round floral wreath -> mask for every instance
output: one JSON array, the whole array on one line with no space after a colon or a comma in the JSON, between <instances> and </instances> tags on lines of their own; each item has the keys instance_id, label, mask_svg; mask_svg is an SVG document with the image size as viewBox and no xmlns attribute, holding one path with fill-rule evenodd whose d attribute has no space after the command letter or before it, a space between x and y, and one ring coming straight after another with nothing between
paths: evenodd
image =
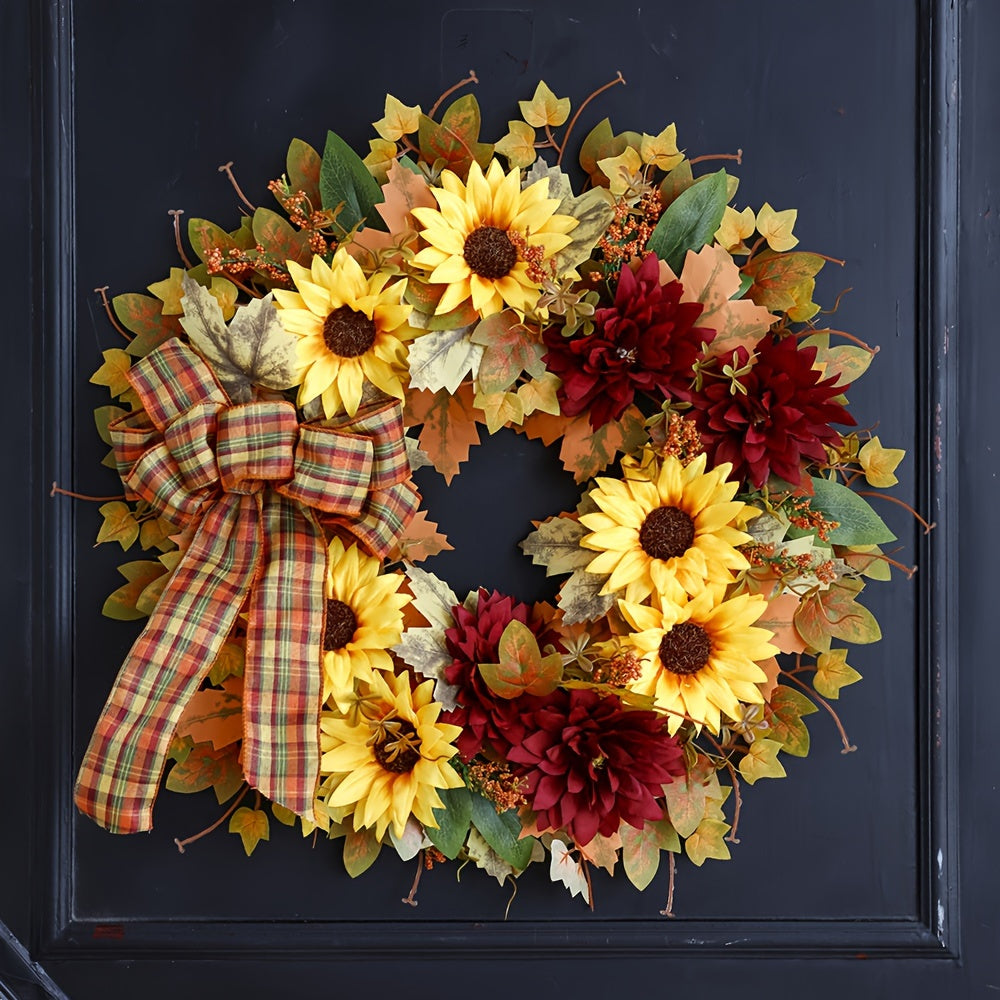
<instances>
[{"instance_id":1,"label":"round floral wreath","mask_svg":"<svg viewBox=\"0 0 1000 1000\"><path fill-rule=\"evenodd\" d=\"M357 877L387 844L423 868L469 860L503 883L548 857L551 877L592 904L591 868L616 868L644 890L667 853L671 904L675 857L728 859L745 784L785 775L780 754L807 755L806 715L824 706L853 750L829 701L861 677L847 662L846 644L877 641L880 628L858 599L868 580L887 580L892 559L878 547L895 538L856 486L891 487L903 452L855 431L844 394L876 352L849 334L816 327L815 276L831 258L794 249L796 211L732 207L738 180L725 169L694 173L696 164L739 156L687 157L671 124L656 134L615 133L605 118L579 147L582 186L562 166L579 113L541 82L498 143L481 142L479 106L470 94L443 105L473 74L424 112L389 96L364 160L331 131L322 155L297 138L288 149L287 174L268 185L281 211L251 205L225 167L247 211L235 232L192 218L187 235L201 264L187 258L174 212L180 266L143 294L118 295L110 304L128 347L108 350L93 379L118 399L96 417L126 494L103 504L99 539L160 554L121 566L127 582L106 600L105 615L149 621L121 671L80 771L77 804L109 830L146 830L162 772L171 791L213 790L249 855L268 834L267 797L277 821L344 840L344 865ZM550 575L563 577L555 607L480 589L463 598L417 563L450 546L420 508L411 470L430 464L450 481L484 429L508 427L552 445L583 490L578 508L537 521L521 548Z\"/></svg>"}]
</instances>

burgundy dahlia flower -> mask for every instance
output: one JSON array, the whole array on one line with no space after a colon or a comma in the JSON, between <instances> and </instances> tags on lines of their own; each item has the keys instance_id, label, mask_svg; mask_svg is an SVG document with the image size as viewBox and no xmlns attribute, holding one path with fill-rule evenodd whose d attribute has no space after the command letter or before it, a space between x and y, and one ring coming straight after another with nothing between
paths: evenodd
<instances>
[{"instance_id":1,"label":"burgundy dahlia flower","mask_svg":"<svg viewBox=\"0 0 1000 1000\"><path fill-rule=\"evenodd\" d=\"M470 760L487 742L502 754L509 745L509 734L521 731L519 699L504 699L492 692L479 672L478 663L498 661L498 642L510 621L516 620L532 629L542 649L548 643L561 649L556 632L537 628L528 605L501 594L479 589L477 607L471 612L461 604L451 610L456 624L445 632L446 646L454 661L444 671L447 682L458 687L457 708L442 714L442 721L462 727L463 731L455 742L464 760Z\"/></svg>"},{"instance_id":2,"label":"burgundy dahlia flower","mask_svg":"<svg viewBox=\"0 0 1000 1000\"><path fill-rule=\"evenodd\" d=\"M832 400L849 387L836 384L837 376L825 379L813 366L816 355L815 347L799 348L794 337L774 338L767 336L757 347L757 358L748 372L738 377L744 391L733 392L729 379L706 379L702 389L690 397L694 408L688 415L694 419L712 465L730 462L733 466L732 479L746 479L755 487L761 487L772 473L795 486L801 481L803 462L825 460L824 445L839 446L843 438L830 424L856 424L845 408ZM740 347L732 368L745 368L750 355Z\"/></svg>"},{"instance_id":3,"label":"burgundy dahlia flower","mask_svg":"<svg viewBox=\"0 0 1000 1000\"><path fill-rule=\"evenodd\" d=\"M626 265L621 270L613 306L598 309L595 314L596 329L589 336L579 335L564 339L556 326L545 333L545 342L549 350L545 358L548 369L560 377L563 383L559 391L562 413L573 416L589 410L590 425L596 430L611 420L620 418L633 400L637 391L656 392L660 395L686 399L693 377L693 366L701 355L701 345L714 339L715 331L693 325L704 308L699 302L680 303L683 287L677 280L660 285L658 258L650 253L635 273Z\"/></svg>"},{"instance_id":4,"label":"burgundy dahlia flower","mask_svg":"<svg viewBox=\"0 0 1000 1000\"><path fill-rule=\"evenodd\" d=\"M662 785L685 773L683 752L677 740L668 734L666 718L651 711L624 709L618 698L586 689L557 689L550 697L532 699L523 714L524 735L506 754L525 784L528 804L537 815L538 830L566 830L577 844L587 844L598 834L609 836L617 831L622 821L638 828L662 817Z\"/></svg>"}]
</instances>

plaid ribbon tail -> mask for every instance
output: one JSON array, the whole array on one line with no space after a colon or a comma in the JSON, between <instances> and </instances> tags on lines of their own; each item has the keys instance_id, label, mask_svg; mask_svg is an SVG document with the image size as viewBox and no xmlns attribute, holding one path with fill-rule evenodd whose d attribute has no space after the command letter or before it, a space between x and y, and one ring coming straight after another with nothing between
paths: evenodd
<instances>
[{"instance_id":1,"label":"plaid ribbon tail","mask_svg":"<svg viewBox=\"0 0 1000 1000\"><path fill-rule=\"evenodd\" d=\"M232 628L256 572L260 550L260 506L254 495L225 495L206 512L186 553L167 583L158 604L122 666L87 749L78 776L74 800L81 811L112 832L127 833L152 829L152 810L174 731L184 707L212 666Z\"/></svg>"},{"instance_id":2,"label":"plaid ribbon tail","mask_svg":"<svg viewBox=\"0 0 1000 1000\"><path fill-rule=\"evenodd\" d=\"M265 492L262 506L263 550L262 567L249 600L243 703L244 720L243 769L247 782L270 799L304 817L311 819L319 777L319 724L322 690L322 648L325 608L326 544L324 534L311 511L275 492Z\"/></svg>"}]
</instances>

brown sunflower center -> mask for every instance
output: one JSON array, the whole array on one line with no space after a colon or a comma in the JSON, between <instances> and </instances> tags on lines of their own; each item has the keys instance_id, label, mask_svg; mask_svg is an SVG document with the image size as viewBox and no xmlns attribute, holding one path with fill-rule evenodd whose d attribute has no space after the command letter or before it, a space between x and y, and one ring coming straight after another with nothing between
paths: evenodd
<instances>
[{"instance_id":1,"label":"brown sunflower center","mask_svg":"<svg viewBox=\"0 0 1000 1000\"><path fill-rule=\"evenodd\" d=\"M691 547L695 535L694 523L688 514L676 507L665 506L652 510L646 518L639 532L639 541L642 548L650 557L663 560L681 555Z\"/></svg>"},{"instance_id":2,"label":"brown sunflower center","mask_svg":"<svg viewBox=\"0 0 1000 1000\"><path fill-rule=\"evenodd\" d=\"M679 675L691 675L696 673L707 665L711 651L711 640L703 627L691 622L684 622L676 625L662 637L659 649L659 658L664 669Z\"/></svg>"},{"instance_id":3,"label":"brown sunflower center","mask_svg":"<svg viewBox=\"0 0 1000 1000\"><path fill-rule=\"evenodd\" d=\"M353 638L358 625L355 614L347 604L335 599L331 599L326 601L326 620L324 636L324 650L329 651L334 651L345 647Z\"/></svg>"},{"instance_id":4,"label":"brown sunflower center","mask_svg":"<svg viewBox=\"0 0 1000 1000\"><path fill-rule=\"evenodd\" d=\"M394 720L384 725L382 737L374 743L372 750L376 759L384 769L394 773L404 773L412 771L420 759L419 741L415 727L406 720Z\"/></svg>"},{"instance_id":5,"label":"brown sunflower center","mask_svg":"<svg viewBox=\"0 0 1000 1000\"><path fill-rule=\"evenodd\" d=\"M362 312L356 311L347 306L342 306L333 310L326 318L323 325L323 339L328 349L336 355L347 358L357 357L367 352L372 346L376 337L376 325Z\"/></svg>"},{"instance_id":6,"label":"brown sunflower center","mask_svg":"<svg viewBox=\"0 0 1000 1000\"><path fill-rule=\"evenodd\" d=\"M500 279L508 275L518 260L518 251L505 230L491 226L484 226L473 230L465 240L463 254L465 260L472 271L481 277L492 280Z\"/></svg>"}]
</instances>

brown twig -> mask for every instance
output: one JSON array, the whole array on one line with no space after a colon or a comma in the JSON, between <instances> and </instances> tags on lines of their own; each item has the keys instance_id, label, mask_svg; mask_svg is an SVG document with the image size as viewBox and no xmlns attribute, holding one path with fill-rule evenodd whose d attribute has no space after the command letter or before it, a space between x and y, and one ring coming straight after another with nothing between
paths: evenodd
<instances>
[{"instance_id":1,"label":"brown twig","mask_svg":"<svg viewBox=\"0 0 1000 1000\"><path fill-rule=\"evenodd\" d=\"M102 286L93 290L100 295L102 300L102 304L110 322L115 329L128 341L132 340L133 336L120 325L113 314L109 301L106 294L109 286Z\"/></svg>"},{"instance_id":2,"label":"brown twig","mask_svg":"<svg viewBox=\"0 0 1000 1000\"><path fill-rule=\"evenodd\" d=\"M843 745L842 754L850 753L857 750L857 746L850 743L849 739L838 715L829 703L814 690L796 677L783 671L780 673L787 677L810 697L818 701L832 717L838 729Z\"/></svg>"},{"instance_id":3,"label":"brown twig","mask_svg":"<svg viewBox=\"0 0 1000 1000\"><path fill-rule=\"evenodd\" d=\"M63 489L54 481L51 486L49 497L54 497L58 495L66 496L75 499L93 502L106 502L126 499L125 494L121 494L112 496L96 496L79 493Z\"/></svg>"},{"instance_id":4,"label":"brown twig","mask_svg":"<svg viewBox=\"0 0 1000 1000\"><path fill-rule=\"evenodd\" d=\"M676 864L674 854L672 851L668 853L668 870L669 874L668 889L668 893L665 908L659 911L662 916L674 918L673 904L675 889L675 874Z\"/></svg>"},{"instance_id":5,"label":"brown twig","mask_svg":"<svg viewBox=\"0 0 1000 1000\"><path fill-rule=\"evenodd\" d=\"M591 876L587 862L582 856L580 862L586 882L588 891L588 900L590 912L594 912L595 907Z\"/></svg>"},{"instance_id":6,"label":"brown twig","mask_svg":"<svg viewBox=\"0 0 1000 1000\"><path fill-rule=\"evenodd\" d=\"M175 239L175 243L178 253L187 269L191 269L194 266L186 254L182 244L180 231L179 218L184 212L184 210L168 210L167 214L171 216L173 220L173 228Z\"/></svg>"},{"instance_id":7,"label":"brown twig","mask_svg":"<svg viewBox=\"0 0 1000 1000\"><path fill-rule=\"evenodd\" d=\"M478 84L479 81L474 69L469 69L469 75L443 92L438 98L428 113L428 117L433 118L443 101L453 93L470 83Z\"/></svg>"},{"instance_id":8,"label":"brown twig","mask_svg":"<svg viewBox=\"0 0 1000 1000\"><path fill-rule=\"evenodd\" d=\"M619 83L626 84L626 81L619 70L616 77L596 90L584 100L572 118L563 135L563 144L558 156L556 166L561 165L561 161L564 153L567 147L569 138L580 116L583 111L591 101L602 93Z\"/></svg>"},{"instance_id":9,"label":"brown twig","mask_svg":"<svg viewBox=\"0 0 1000 1000\"><path fill-rule=\"evenodd\" d=\"M907 510L925 529L924 534L929 534L932 529L936 526L936 522L929 522L920 515L907 503L891 495L875 491L857 491L859 496L866 496L880 498L896 504Z\"/></svg>"},{"instance_id":10,"label":"brown twig","mask_svg":"<svg viewBox=\"0 0 1000 1000\"><path fill-rule=\"evenodd\" d=\"M255 212L256 208L246 197L236 180L231 168L232 168L234 161L229 161L218 168L219 172L224 172L227 176L238 196L248 208L251 212Z\"/></svg>"},{"instance_id":11,"label":"brown twig","mask_svg":"<svg viewBox=\"0 0 1000 1000\"><path fill-rule=\"evenodd\" d=\"M796 336L798 338L804 338L819 333L838 336L842 337L856 344L874 357L880 350L879 346L872 347L854 335L844 331L830 329L826 330L816 330L815 328L799 332Z\"/></svg>"},{"instance_id":12,"label":"brown twig","mask_svg":"<svg viewBox=\"0 0 1000 1000\"><path fill-rule=\"evenodd\" d=\"M689 165L694 165L700 162L715 160L735 160L740 166L742 162L743 149L739 148L736 154L704 154L688 160Z\"/></svg>"},{"instance_id":13,"label":"brown twig","mask_svg":"<svg viewBox=\"0 0 1000 1000\"><path fill-rule=\"evenodd\" d=\"M182 840L174 837L174 841L180 853L185 853L185 847L207 835L219 827L236 809L242 800L250 789L248 784L244 783L242 789L237 797L232 804L220 818L210 826L198 833Z\"/></svg>"},{"instance_id":14,"label":"brown twig","mask_svg":"<svg viewBox=\"0 0 1000 1000\"><path fill-rule=\"evenodd\" d=\"M418 906L418 902L415 897L421 878L424 867L425 850L419 850L417 858L418 862L415 876L409 892L407 896L401 899L402 903L414 907Z\"/></svg>"}]
</instances>

